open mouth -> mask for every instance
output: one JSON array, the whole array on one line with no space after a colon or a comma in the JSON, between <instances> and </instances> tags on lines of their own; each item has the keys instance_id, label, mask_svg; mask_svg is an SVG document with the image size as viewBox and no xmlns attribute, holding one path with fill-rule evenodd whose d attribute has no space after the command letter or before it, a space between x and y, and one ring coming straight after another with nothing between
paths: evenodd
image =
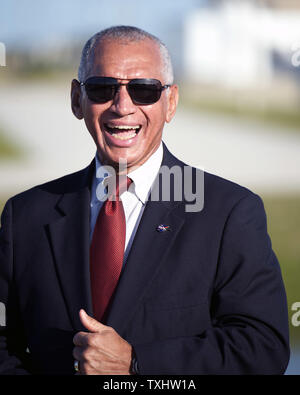
<instances>
[{"instance_id":1,"label":"open mouth","mask_svg":"<svg viewBox=\"0 0 300 395\"><path fill-rule=\"evenodd\" d=\"M141 125L115 125L111 124L107 123L109 124L104 124L106 131L115 138L121 140L128 140L133 138L138 134L141 129Z\"/></svg>"}]
</instances>

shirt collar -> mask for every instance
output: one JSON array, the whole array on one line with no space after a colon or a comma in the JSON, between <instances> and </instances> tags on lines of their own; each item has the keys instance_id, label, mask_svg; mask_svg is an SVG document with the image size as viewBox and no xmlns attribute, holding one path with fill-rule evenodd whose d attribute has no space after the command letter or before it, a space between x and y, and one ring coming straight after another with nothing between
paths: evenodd
<instances>
[{"instance_id":1,"label":"shirt collar","mask_svg":"<svg viewBox=\"0 0 300 395\"><path fill-rule=\"evenodd\" d=\"M152 185L158 173L161 166L163 155L163 148L161 143L158 148L148 159L144 164L139 167L128 174L129 177L133 180L134 184L134 190L136 195L141 202L145 204Z\"/></svg>"},{"instance_id":2,"label":"shirt collar","mask_svg":"<svg viewBox=\"0 0 300 395\"><path fill-rule=\"evenodd\" d=\"M127 174L132 179L133 183L129 188L129 192L135 193L138 199L144 204L145 204L152 185L159 171L162 162L163 154L163 149L161 142L158 148L148 159L144 164ZM95 158L96 168L93 185L92 198L93 203L99 202L99 198L104 201L105 195L105 179L111 175L112 175L108 168L102 166L97 154L96 152ZM99 189L99 184L102 186ZM97 197L96 194L96 189L97 191Z\"/></svg>"}]
</instances>

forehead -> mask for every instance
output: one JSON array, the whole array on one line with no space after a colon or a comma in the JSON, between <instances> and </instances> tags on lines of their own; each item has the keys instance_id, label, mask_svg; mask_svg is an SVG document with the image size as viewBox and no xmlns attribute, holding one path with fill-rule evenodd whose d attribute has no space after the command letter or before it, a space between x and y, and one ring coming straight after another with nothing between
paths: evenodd
<instances>
[{"instance_id":1,"label":"forehead","mask_svg":"<svg viewBox=\"0 0 300 395\"><path fill-rule=\"evenodd\" d=\"M123 42L115 39L113 40L106 40L98 44L94 50L93 63L91 66L89 75L95 75L108 76L122 79L145 78L155 78L161 80L163 79L163 62L158 44L148 39L135 42Z\"/></svg>"}]
</instances>

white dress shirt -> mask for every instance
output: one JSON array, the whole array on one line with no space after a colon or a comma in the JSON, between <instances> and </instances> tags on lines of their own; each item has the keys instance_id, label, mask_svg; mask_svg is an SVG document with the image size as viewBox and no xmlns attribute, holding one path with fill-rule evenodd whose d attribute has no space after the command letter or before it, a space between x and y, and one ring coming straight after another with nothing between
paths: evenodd
<instances>
[{"instance_id":1,"label":"white dress shirt","mask_svg":"<svg viewBox=\"0 0 300 395\"><path fill-rule=\"evenodd\" d=\"M133 181L127 191L123 192L120 196L123 204L126 222L126 235L124 257L124 262L125 262L129 252L137 229L144 210L147 199L151 190L151 187L159 171L162 162L163 154L162 142L157 149L146 162L135 170L131 171L128 175ZM103 204L107 197L107 189L105 186L105 179L111 175L108 169L100 163L97 152L95 158L96 164L96 168L93 180L91 193L90 228L90 242L92 239L92 235L99 212ZM97 179L96 174L101 174L104 176Z\"/></svg>"}]
</instances>

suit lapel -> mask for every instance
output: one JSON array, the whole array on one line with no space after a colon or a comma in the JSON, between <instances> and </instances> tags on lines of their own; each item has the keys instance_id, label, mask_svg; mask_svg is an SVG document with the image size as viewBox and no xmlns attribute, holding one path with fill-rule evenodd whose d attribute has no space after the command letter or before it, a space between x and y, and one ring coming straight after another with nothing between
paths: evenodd
<instances>
[{"instance_id":1,"label":"suit lapel","mask_svg":"<svg viewBox=\"0 0 300 395\"><path fill-rule=\"evenodd\" d=\"M107 325L112 326L121 336L124 331L128 322L134 313L147 289L151 286L152 279L156 276L160 269L180 230L184 223L184 219L181 213L182 209L176 210L183 203L176 201L152 201L150 197L147 203L124 269L120 278L107 320ZM164 148L164 157L162 165L166 165L171 167L175 164L181 164ZM158 225L166 225L170 226L170 231L157 232ZM155 183L155 188L161 188L161 180L158 176Z\"/></svg>"},{"instance_id":2,"label":"suit lapel","mask_svg":"<svg viewBox=\"0 0 300 395\"><path fill-rule=\"evenodd\" d=\"M118 333L122 333L148 287L151 285L152 278L155 277L164 261L164 259L175 240L178 233L184 223L183 219L174 214L163 205L158 202L148 202L138 229L123 272L120 279L108 318L107 324L113 327ZM163 232L158 232L157 227L161 224L169 225L171 230Z\"/></svg>"},{"instance_id":3,"label":"suit lapel","mask_svg":"<svg viewBox=\"0 0 300 395\"><path fill-rule=\"evenodd\" d=\"M75 330L82 330L83 328L80 322L78 313L80 308L84 308L90 315L92 312L92 307L90 291L89 256L89 233L90 203L90 191L89 186L90 174L93 173L94 165L84 170L80 176L74 180L76 190L63 194L55 209L61 213L61 217L52 222L48 226L51 243L60 283L70 318Z\"/></svg>"}]
</instances>

